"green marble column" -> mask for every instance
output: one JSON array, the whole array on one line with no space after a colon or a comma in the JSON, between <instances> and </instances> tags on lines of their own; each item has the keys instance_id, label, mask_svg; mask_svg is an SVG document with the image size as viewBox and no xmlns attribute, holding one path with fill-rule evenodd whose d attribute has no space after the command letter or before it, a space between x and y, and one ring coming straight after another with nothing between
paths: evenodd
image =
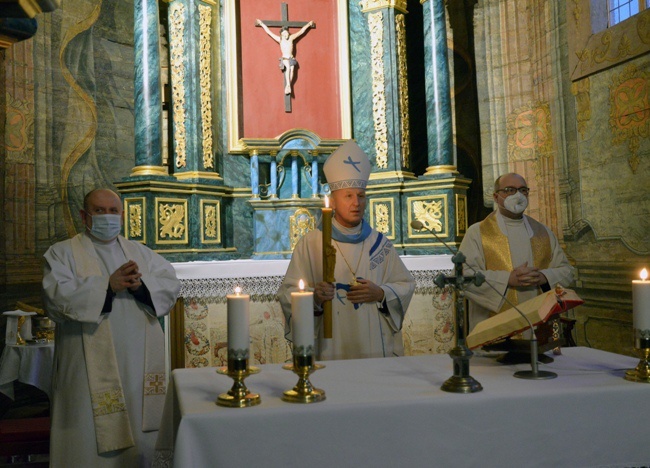
<instances>
[{"instance_id":1,"label":"green marble column","mask_svg":"<svg viewBox=\"0 0 650 468\"><path fill-rule=\"evenodd\" d=\"M455 172L456 167L454 163L453 146L451 100L447 44L446 20L444 0L421 0L423 7L424 44L425 74L425 86L427 117L428 160L427 175L432 174Z\"/></svg>"}]
</instances>

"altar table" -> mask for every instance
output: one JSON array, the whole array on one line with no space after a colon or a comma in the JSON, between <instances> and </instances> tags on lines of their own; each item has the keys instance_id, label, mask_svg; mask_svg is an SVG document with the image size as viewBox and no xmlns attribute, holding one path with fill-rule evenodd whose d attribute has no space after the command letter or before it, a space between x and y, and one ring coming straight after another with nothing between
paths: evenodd
<instances>
[{"instance_id":1,"label":"altar table","mask_svg":"<svg viewBox=\"0 0 650 468\"><path fill-rule=\"evenodd\" d=\"M556 371L558 378L551 380L525 380L512 377L516 370L530 370L530 364L500 365L491 357L472 357L469 373L483 385L483 391L471 394L446 393L439 388L453 373L451 358L446 355L432 355L322 362L326 367L311 375L312 384L326 392L326 401L310 404L291 404L281 400L282 393L295 385L297 377L277 364L260 366L261 372L245 379L249 390L261 394L261 405L247 408L227 408L214 405L217 396L231 389L232 379L216 373L215 368L178 369L173 372L158 440L159 454L173 447L173 465L177 467L391 467L400 466L423 467L613 467L650 466L650 445L646 431L650 417L650 385L626 381L623 377L625 370L636 366L638 359L583 347L567 348L550 364L540 364L540 369Z\"/></svg>"},{"instance_id":2,"label":"altar table","mask_svg":"<svg viewBox=\"0 0 650 468\"><path fill-rule=\"evenodd\" d=\"M12 399L14 399L13 381L17 380L23 383L29 384L38 388L44 392L51 398L51 389L54 343L47 344L25 345L6 345L0 358L0 392L5 394Z\"/></svg>"}]
</instances>

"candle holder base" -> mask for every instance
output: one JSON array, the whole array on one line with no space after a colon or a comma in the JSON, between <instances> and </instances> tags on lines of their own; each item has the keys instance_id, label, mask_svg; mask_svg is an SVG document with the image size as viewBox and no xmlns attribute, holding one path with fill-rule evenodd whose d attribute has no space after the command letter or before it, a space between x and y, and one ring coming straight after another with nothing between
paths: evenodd
<instances>
[{"instance_id":1,"label":"candle holder base","mask_svg":"<svg viewBox=\"0 0 650 468\"><path fill-rule=\"evenodd\" d=\"M637 348L636 351L641 355L641 359L638 364L634 369L627 370L624 376L625 379L633 382L650 383L650 348L645 348L641 349Z\"/></svg>"},{"instance_id":2,"label":"candle holder base","mask_svg":"<svg viewBox=\"0 0 650 468\"><path fill-rule=\"evenodd\" d=\"M282 400L291 403L315 403L325 400L326 396L324 391L313 387L309 379L310 374L325 367L326 366L314 363L313 356L294 356L293 360L293 364L287 364L283 365L283 369L292 371L299 376L299 380L292 390L288 390L283 393Z\"/></svg>"},{"instance_id":3,"label":"candle holder base","mask_svg":"<svg viewBox=\"0 0 650 468\"><path fill-rule=\"evenodd\" d=\"M461 393L465 394L478 392L483 390L483 386L469 374L469 361L473 353L465 346L457 346L449 353L453 360L454 375L446 380L441 386L441 390L453 393Z\"/></svg>"},{"instance_id":4,"label":"candle holder base","mask_svg":"<svg viewBox=\"0 0 650 468\"><path fill-rule=\"evenodd\" d=\"M216 370L218 374L227 375L234 380L232 388L226 393L220 394L215 402L218 406L229 407L249 407L257 405L261 403L261 398L259 394L249 392L244 383L245 378L252 374L260 373L260 369L256 367L248 367L244 369L231 370L227 367L223 367Z\"/></svg>"}]
</instances>

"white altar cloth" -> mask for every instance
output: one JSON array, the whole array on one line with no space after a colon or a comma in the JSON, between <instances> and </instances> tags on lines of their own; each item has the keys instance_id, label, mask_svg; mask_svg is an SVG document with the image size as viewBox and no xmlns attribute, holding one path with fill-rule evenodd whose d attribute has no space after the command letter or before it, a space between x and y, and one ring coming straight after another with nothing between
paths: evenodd
<instances>
[{"instance_id":1,"label":"white altar cloth","mask_svg":"<svg viewBox=\"0 0 650 468\"><path fill-rule=\"evenodd\" d=\"M311 375L312 384L326 392L326 401L307 405L286 403L281 400L282 392L295 386L297 377L277 364L260 366L261 372L244 380L250 391L261 394L261 405L248 408L223 408L215 405L216 396L231 389L232 379L215 373L215 368L174 370L158 442L175 438L174 467L233 467L237 466L294 467L393 467L397 466L432 467L488 467L523 466L528 467L649 466L650 448L645 431L650 413L650 385L623 380L624 370L637 366L637 359L582 347L563 349L564 355L555 357L555 362L539 367L559 373L558 378L551 380L524 380L513 377L514 371L530 369L530 365L504 366L487 357L472 357L469 371L483 386L483 391L472 394L444 393L439 386L453 374L451 359L446 355L411 356L395 358L322 362L327 366Z\"/></svg>"},{"instance_id":2,"label":"white altar cloth","mask_svg":"<svg viewBox=\"0 0 650 468\"><path fill-rule=\"evenodd\" d=\"M204 261L173 263L177 275L180 280L204 279L213 278L238 278L245 277L278 276L284 277L290 261L289 259L277 260L255 260L246 259L242 260L216 261ZM411 271L440 270L452 270L454 266L451 260L451 255L436 255L414 256L401 256L407 268Z\"/></svg>"},{"instance_id":3,"label":"white altar cloth","mask_svg":"<svg viewBox=\"0 0 650 468\"><path fill-rule=\"evenodd\" d=\"M13 382L16 380L36 387L43 391L51 398L52 371L53 363L54 343L49 344L29 345L6 345L0 358L0 392L8 396L9 398L14 399L14 395Z\"/></svg>"}]
</instances>

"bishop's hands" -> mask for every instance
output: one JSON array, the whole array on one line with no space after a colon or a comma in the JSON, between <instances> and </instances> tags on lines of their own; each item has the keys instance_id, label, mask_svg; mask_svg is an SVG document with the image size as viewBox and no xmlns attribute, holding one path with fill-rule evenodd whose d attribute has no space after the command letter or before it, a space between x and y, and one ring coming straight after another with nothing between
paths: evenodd
<instances>
[{"instance_id":1,"label":"bishop's hands","mask_svg":"<svg viewBox=\"0 0 650 468\"><path fill-rule=\"evenodd\" d=\"M358 279L356 285L351 285L346 297L352 304L363 303L383 302L384 298L384 292L381 287L369 280L365 279ZM314 289L314 298L315 304L319 307L326 301L335 299L335 288L332 283L324 282L318 282Z\"/></svg>"},{"instance_id":2,"label":"bishop's hands","mask_svg":"<svg viewBox=\"0 0 650 468\"><path fill-rule=\"evenodd\" d=\"M325 282L324 281L316 284L314 291L314 302L317 307L321 307L324 301L334 300L335 295L335 288L333 283Z\"/></svg>"},{"instance_id":3,"label":"bishop's hands","mask_svg":"<svg viewBox=\"0 0 650 468\"><path fill-rule=\"evenodd\" d=\"M384 293L383 289L371 281L366 279L357 279L357 284L351 286L350 290L347 294L347 298L352 304L363 303L382 302L384 299Z\"/></svg>"},{"instance_id":4,"label":"bishop's hands","mask_svg":"<svg viewBox=\"0 0 650 468\"><path fill-rule=\"evenodd\" d=\"M521 287L540 286L548 282L548 281L544 274L536 267L529 267L527 262L514 269L510 274L508 282L508 287Z\"/></svg>"},{"instance_id":5,"label":"bishop's hands","mask_svg":"<svg viewBox=\"0 0 650 468\"><path fill-rule=\"evenodd\" d=\"M109 284L111 289L116 293L123 291L127 288L135 292L142 284L140 279L142 275L139 271L138 265L135 261L131 260L118 268L109 278Z\"/></svg>"}]
</instances>

